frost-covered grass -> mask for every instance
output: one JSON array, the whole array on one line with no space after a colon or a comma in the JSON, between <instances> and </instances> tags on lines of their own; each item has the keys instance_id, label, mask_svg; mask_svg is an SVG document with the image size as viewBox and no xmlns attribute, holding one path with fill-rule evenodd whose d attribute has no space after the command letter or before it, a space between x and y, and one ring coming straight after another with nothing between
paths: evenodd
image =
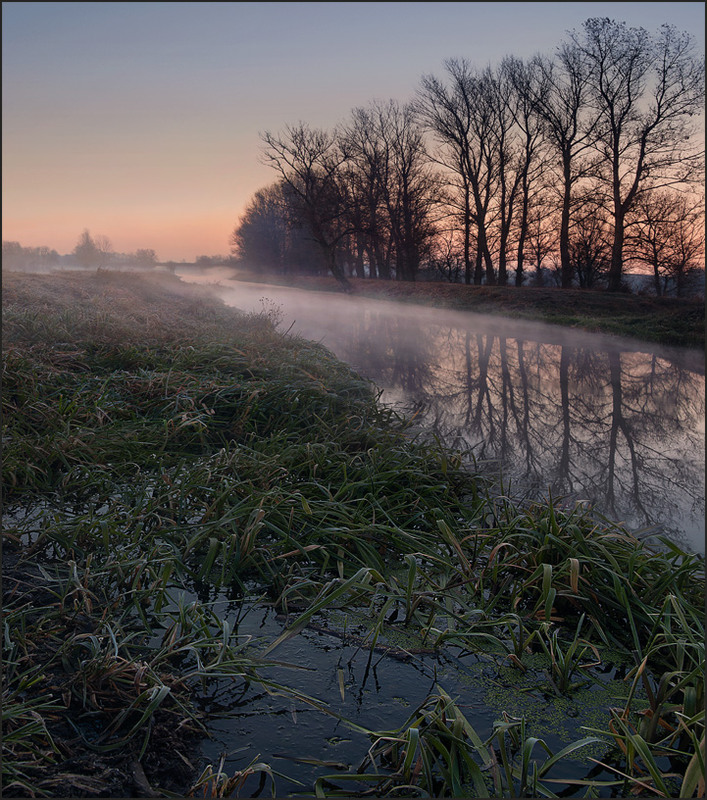
<instances>
[{"instance_id":1,"label":"frost-covered grass","mask_svg":"<svg viewBox=\"0 0 707 800\"><path fill-rule=\"evenodd\" d=\"M704 786L704 564L665 540L659 553L581 507L565 508L552 501L522 506L490 493L484 476L469 472L460 456L414 435L405 420L378 405L376 389L316 344L277 332L277 313L242 315L170 277L115 275L3 276L3 414L4 574L3 795L94 796L107 788L107 767L119 784L112 792L144 790L229 796L254 774L276 793L278 777L265 761L232 775L211 764L199 768L194 752L203 725L191 697L215 681L231 679L234 693L253 682L267 691L293 692L262 677L279 644L309 624L332 625L350 610L368 622L363 646L443 652L446 647L493 655L498 671L516 672L523 692L539 692L563 702L602 682L601 670L610 654L625 661L623 689L601 725L593 714L587 735L554 753L525 716L500 716L492 736L482 740L455 700L440 686L396 729L369 732L372 747L346 775L324 775L303 792L332 797L357 793L447 796L550 796L563 785L562 760L586 757L586 778L570 786L577 797L593 791L625 795L635 789L689 798ZM275 606L290 620L280 637L251 646L204 602L179 598L201 586ZM95 758L76 763L76 741ZM591 772L590 752L602 762L601 780Z\"/></svg>"}]
</instances>

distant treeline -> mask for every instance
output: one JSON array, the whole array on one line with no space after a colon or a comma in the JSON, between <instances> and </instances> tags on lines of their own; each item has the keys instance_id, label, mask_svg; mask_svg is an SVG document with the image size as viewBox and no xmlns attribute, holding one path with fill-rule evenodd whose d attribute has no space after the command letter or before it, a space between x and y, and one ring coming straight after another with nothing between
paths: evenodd
<instances>
[{"instance_id":1,"label":"distant treeline","mask_svg":"<svg viewBox=\"0 0 707 800\"><path fill-rule=\"evenodd\" d=\"M277 181L255 193L231 235L232 253L245 267L277 273L332 274L346 285L348 276L415 281L425 273L473 284L543 284L550 273L560 286L605 287L612 291L627 290L626 271L652 274L655 293L688 294L692 278L704 265L703 133L698 123L704 112L704 57L696 54L692 36L665 24L655 33L603 18L586 20L580 31L571 31L551 58L540 54L526 61L509 55L498 66L479 69L463 58L445 61L443 75L423 75L412 102L376 101L356 109L332 130L315 129L303 121L277 134L262 133L262 160L273 168Z\"/></svg>"},{"instance_id":2,"label":"distant treeline","mask_svg":"<svg viewBox=\"0 0 707 800\"><path fill-rule=\"evenodd\" d=\"M147 269L155 267L164 267L172 271L188 262L165 261L161 263L154 249L144 248L128 253L115 252L109 238L104 235L92 235L86 228L80 236L75 247L71 253L62 255L47 246L31 247L22 246L19 242L6 240L2 241L2 264L4 269L14 271L50 270L57 268L79 267L85 269L129 268ZM213 266L235 265L236 261L233 256L215 255L198 255L192 264L201 268Z\"/></svg>"},{"instance_id":3,"label":"distant treeline","mask_svg":"<svg viewBox=\"0 0 707 800\"><path fill-rule=\"evenodd\" d=\"M19 242L3 240L2 245L2 263L4 270L25 271L35 269L50 269L60 267L79 267L87 269L96 269L123 266L133 266L143 268L157 267L159 263L156 252L151 249L142 249L129 253L115 252L108 237L102 235L92 236L88 230L84 230L72 252L61 256L57 251L46 246L34 247L22 246Z\"/></svg>"}]
</instances>

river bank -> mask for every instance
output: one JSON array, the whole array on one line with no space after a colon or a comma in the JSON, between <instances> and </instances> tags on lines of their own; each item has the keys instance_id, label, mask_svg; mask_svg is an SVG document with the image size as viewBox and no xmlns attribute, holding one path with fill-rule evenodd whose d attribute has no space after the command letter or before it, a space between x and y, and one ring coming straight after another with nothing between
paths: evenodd
<instances>
[{"instance_id":1,"label":"river bank","mask_svg":"<svg viewBox=\"0 0 707 800\"><path fill-rule=\"evenodd\" d=\"M343 702L349 691L344 664L308 678L308 693L270 675L286 646L308 632L331 631L331 640L395 664L450 654L479 663L489 684L482 702L518 694L592 728L563 741L556 736L557 720L495 712L487 730L465 711L465 698L438 685L421 701L363 732L367 746L335 767L323 741L321 752L296 754L313 765L301 794L382 796L406 786L437 796L519 796L559 790L615 796L642 785L673 797L689 797L703 790L704 684L704 561L669 544L659 553L583 509L546 502L520 506L489 492L485 475L462 469L459 455L416 437L406 420L377 405L375 388L315 343L279 333L270 314L237 314L209 294L167 276L102 273L93 275L3 275L3 592L4 596L3 797L219 796L288 786L277 750L246 761L208 759L200 745L213 723L213 693L226 692L218 720L244 706L265 720L272 696L330 718L340 712L317 697L318 688L331 679ZM259 608L271 613L275 628L259 627L243 618Z\"/></svg>"},{"instance_id":2,"label":"river bank","mask_svg":"<svg viewBox=\"0 0 707 800\"><path fill-rule=\"evenodd\" d=\"M667 345L704 348L705 310L704 300L618 294L594 290L500 286L480 286L422 281L413 283L400 281L370 280L351 278L352 293L358 296L419 304L448 309L505 315L592 331L624 336ZM341 292L341 286L331 277L309 277L275 278L236 272L234 278L276 283L316 291Z\"/></svg>"}]
</instances>

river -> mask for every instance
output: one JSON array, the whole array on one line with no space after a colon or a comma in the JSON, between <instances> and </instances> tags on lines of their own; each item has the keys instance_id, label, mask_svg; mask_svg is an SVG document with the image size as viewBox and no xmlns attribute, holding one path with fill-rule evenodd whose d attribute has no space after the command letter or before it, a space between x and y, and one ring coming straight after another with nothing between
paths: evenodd
<instances>
[{"instance_id":1,"label":"river","mask_svg":"<svg viewBox=\"0 0 707 800\"><path fill-rule=\"evenodd\" d=\"M582 501L612 520L621 522L642 538L664 533L689 551L705 553L705 405L704 352L663 346L505 317L424 307L233 280L216 273L225 303L244 310L269 313L279 324L279 329L320 342L379 387L382 401L415 416L415 425L436 435L450 447L466 451L485 472L501 475L506 491L517 497L551 496L564 502Z\"/></svg>"}]
</instances>

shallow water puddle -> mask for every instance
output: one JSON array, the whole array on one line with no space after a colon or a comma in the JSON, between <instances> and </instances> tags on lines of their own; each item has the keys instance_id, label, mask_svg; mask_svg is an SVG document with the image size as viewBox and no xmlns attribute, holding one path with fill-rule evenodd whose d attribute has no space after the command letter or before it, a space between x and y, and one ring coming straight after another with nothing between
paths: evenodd
<instances>
[{"instance_id":1,"label":"shallow water puddle","mask_svg":"<svg viewBox=\"0 0 707 800\"><path fill-rule=\"evenodd\" d=\"M605 727L609 706L619 706L630 686L621 680L621 669L609 663L594 671L596 681L566 697L553 697L548 683L544 687L542 658L531 658L528 674L512 668L501 655L474 654L450 647L436 655L414 653L404 661L397 646L386 656L384 645L374 650L319 629L306 628L281 644L267 656L290 665L259 669L259 674L313 699L311 703L288 694L270 694L254 682L246 690L235 692L230 682L198 698L211 739L203 743L204 760L216 765L223 759L223 771L230 776L256 762L266 762L276 773L277 796L311 794L316 779L325 774L336 787L336 775L355 774L375 739L362 731L391 732L403 725L409 717L440 685L451 697L484 742L493 736L495 721L525 716L531 735L542 737L555 754L569 743L589 735L584 726ZM267 643L282 634L283 622L271 607L253 606L242 619L237 632ZM583 779L592 765L585 757L601 758L607 748L592 744L579 750L575 758L564 759L550 776L557 779ZM256 796L260 787L268 795L268 783L262 788L260 775L251 775L241 789L241 796ZM352 792L371 788L364 781L359 784L348 780L340 786Z\"/></svg>"}]
</instances>

